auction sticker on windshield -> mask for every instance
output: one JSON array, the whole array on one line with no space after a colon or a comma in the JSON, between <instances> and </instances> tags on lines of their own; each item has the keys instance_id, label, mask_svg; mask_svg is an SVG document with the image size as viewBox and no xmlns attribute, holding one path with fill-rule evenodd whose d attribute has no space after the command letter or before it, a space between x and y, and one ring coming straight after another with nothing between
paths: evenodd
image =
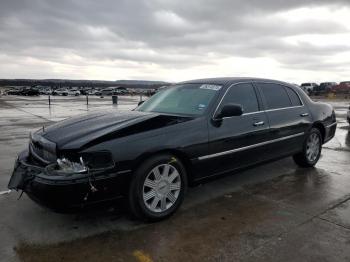
<instances>
[{"instance_id":1,"label":"auction sticker on windshield","mask_svg":"<svg viewBox=\"0 0 350 262\"><path fill-rule=\"evenodd\" d=\"M216 91L220 90L222 86L220 85L204 84L200 86L200 89L207 89Z\"/></svg>"}]
</instances>

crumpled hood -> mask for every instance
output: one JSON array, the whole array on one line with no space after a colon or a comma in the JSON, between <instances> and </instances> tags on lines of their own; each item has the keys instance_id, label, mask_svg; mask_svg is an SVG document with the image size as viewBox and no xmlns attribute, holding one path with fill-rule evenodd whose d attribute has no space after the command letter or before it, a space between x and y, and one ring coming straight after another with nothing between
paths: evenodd
<instances>
[{"instance_id":1,"label":"crumpled hood","mask_svg":"<svg viewBox=\"0 0 350 262\"><path fill-rule=\"evenodd\" d=\"M82 145L107 134L152 118L159 116L157 113L153 113L134 111L99 111L101 112L91 113L86 115L74 117L62 121L45 128L37 133L38 134L55 143L60 148L64 147L69 144Z\"/></svg>"}]
</instances>

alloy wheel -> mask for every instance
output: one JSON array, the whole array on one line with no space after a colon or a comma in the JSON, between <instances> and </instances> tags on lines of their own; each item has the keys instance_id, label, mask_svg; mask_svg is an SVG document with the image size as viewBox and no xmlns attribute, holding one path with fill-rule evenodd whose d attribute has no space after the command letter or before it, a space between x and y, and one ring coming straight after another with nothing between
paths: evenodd
<instances>
[{"instance_id":1,"label":"alloy wheel","mask_svg":"<svg viewBox=\"0 0 350 262\"><path fill-rule=\"evenodd\" d=\"M177 169L173 165L169 164L161 164L153 168L148 174L144 182L143 187L143 200L145 205L150 211L159 213L168 210L177 200L179 196L181 189L181 177Z\"/></svg>"},{"instance_id":2,"label":"alloy wheel","mask_svg":"<svg viewBox=\"0 0 350 262\"><path fill-rule=\"evenodd\" d=\"M307 159L311 162L314 162L318 157L320 153L320 145L321 143L319 135L315 133L313 133L308 137L306 147L306 155Z\"/></svg>"}]
</instances>

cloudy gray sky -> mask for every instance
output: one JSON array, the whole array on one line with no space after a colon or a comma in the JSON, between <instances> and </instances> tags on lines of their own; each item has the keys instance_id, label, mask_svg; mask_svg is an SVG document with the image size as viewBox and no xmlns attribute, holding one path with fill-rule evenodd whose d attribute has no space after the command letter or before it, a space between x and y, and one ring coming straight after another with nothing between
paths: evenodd
<instances>
[{"instance_id":1,"label":"cloudy gray sky","mask_svg":"<svg viewBox=\"0 0 350 262\"><path fill-rule=\"evenodd\" d=\"M167 0L0 0L0 78L58 78L81 79L142 79L176 81L205 77L226 76L249 76L273 78L298 83L304 81L333 81L350 80L350 1L300 0L193 0L182 1Z\"/></svg>"}]
</instances>

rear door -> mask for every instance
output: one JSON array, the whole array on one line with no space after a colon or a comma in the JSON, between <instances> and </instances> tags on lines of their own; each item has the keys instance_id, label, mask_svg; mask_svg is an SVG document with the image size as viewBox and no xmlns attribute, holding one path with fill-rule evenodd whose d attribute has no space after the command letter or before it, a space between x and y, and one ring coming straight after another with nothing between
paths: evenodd
<instances>
[{"instance_id":1,"label":"rear door","mask_svg":"<svg viewBox=\"0 0 350 262\"><path fill-rule=\"evenodd\" d=\"M277 157L297 152L301 150L305 135L312 123L312 119L308 109L303 103L300 97L292 87L276 83L254 83L258 88L262 96L265 109L270 125L270 150L274 157Z\"/></svg>"},{"instance_id":2,"label":"rear door","mask_svg":"<svg viewBox=\"0 0 350 262\"><path fill-rule=\"evenodd\" d=\"M264 145L256 146L265 141L266 137L269 133L269 125L267 117L265 113L262 109L261 101L259 101L255 87L250 83L240 83L231 86L226 92L215 112L219 112L225 104L231 103L240 104L243 108L243 115L225 118L220 121L209 120L208 126L209 136L209 154L198 159L203 162L212 175L218 174L256 163L265 159L264 149Z\"/></svg>"}]
</instances>

